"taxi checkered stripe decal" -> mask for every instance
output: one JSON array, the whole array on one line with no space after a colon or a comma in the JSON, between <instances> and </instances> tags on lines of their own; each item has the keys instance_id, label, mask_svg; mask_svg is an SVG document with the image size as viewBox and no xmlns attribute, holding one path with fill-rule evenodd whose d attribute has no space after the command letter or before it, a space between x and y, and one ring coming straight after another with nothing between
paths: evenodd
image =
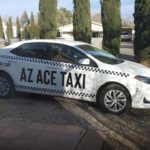
<instances>
[{"instance_id":1,"label":"taxi checkered stripe decal","mask_svg":"<svg viewBox=\"0 0 150 150\"><path fill-rule=\"evenodd\" d=\"M31 91L42 92L50 93L55 94L62 94L60 95L64 94L69 95L82 96L86 97L93 98L96 96L92 94L83 93L79 92L75 92L62 90L57 90L44 88L32 87L28 86L16 85L16 88L18 88Z\"/></svg>"},{"instance_id":2,"label":"taxi checkered stripe decal","mask_svg":"<svg viewBox=\"0 0 150 150\"><path fill-rule=\"evenodd\" d=\"M0 57L6 59L17 60L21 61L25 61L35 63L39 63L44 64L51 65L55 67L66 67L72 69L79 69L83 71L89 71L99 73L113 75L124 77L129 77L129 74L124 73L120 72L105 70L97 68L89 67L85 66L81 66L72 64L66 64L59 62L55 62L47 60L38 59L34 59L25 57L21 57L17 56L19 57L13 56L1 55Z\"/></svg>"}]
</instances>

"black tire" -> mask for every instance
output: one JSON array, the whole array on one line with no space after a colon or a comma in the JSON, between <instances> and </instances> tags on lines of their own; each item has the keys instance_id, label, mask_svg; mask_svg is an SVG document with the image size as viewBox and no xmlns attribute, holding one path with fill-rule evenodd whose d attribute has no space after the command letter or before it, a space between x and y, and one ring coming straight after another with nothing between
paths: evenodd
<instances>
[{"instance_id":1,"label":"black tire","mask_svg":"<svg viewBox=\"0 0 150 150\"><path fill-rule=\"evenodd\" d=\"M98 103L101 109L106 112L113 114L120 114L128 110L131 106L131 100L129 92L122 86L117 84L112 84L107 86L99 93L98 98Z\"/></svg>"},{"instance_id":2,"label":"black tire","mask_svg":"<svg viewBox=\"0 0 150 150\"><path fill-rule=\"evenodd\" d=\"M0 73L0 98L7 98L11 97L14 93L15 92L14 87L13 81L12 80L8 75L4 73Z\"/></svg>"}]
</instances>

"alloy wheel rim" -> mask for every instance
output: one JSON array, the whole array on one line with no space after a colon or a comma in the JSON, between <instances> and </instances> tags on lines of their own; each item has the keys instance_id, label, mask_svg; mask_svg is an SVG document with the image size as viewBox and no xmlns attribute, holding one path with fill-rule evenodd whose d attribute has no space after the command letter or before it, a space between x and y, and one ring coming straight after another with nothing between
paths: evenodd
<instances>
[{"instance_id":1,"label":"alloy wheel rim","mask_svg":"<svg viewBox=\"0 0 150 150\"><path fill-rule=\"evenodd\" d=\"M118 90L112 90L108 91L105 95L104 100L105 107L109 110L113 112L119 112L123 110L126 106L127 102L127 99L125 95L122 91Z\"/></svg>"},{"instance_id":2,"label":"alloy wheel rim","mask_svg":"<svg viewBox=\"0 0 150 150\"><path fill-rule=\"evenodd\" d=\"M0 96L5 96L9 93L10 87L9 81L5 78L4 77L0 77Z\"/></svg>"}]
</instances>

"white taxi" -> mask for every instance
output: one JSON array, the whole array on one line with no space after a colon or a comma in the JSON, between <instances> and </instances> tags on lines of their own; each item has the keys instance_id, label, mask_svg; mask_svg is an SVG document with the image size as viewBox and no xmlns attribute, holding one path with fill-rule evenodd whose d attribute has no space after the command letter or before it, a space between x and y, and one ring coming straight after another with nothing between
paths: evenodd
<instances>
[{"instance_id":1,"label":"white taxi","mask_svg":"<svg viewBox=\"0 0 150 150\"><path fill-rule=\"evenodd\" d=\"M32 40L28 41L24 41L13 44L2 49L0 49L0 98L9 98L16 91L41 94L52 95L93 102L97 102L100 108L110 113L117 114L121 113L132 107L133 108L150 108L150 69L142 65L120 59L106 52L86 43L80 42L73 42L62 40Z\"/></svg>"}]
</instances>

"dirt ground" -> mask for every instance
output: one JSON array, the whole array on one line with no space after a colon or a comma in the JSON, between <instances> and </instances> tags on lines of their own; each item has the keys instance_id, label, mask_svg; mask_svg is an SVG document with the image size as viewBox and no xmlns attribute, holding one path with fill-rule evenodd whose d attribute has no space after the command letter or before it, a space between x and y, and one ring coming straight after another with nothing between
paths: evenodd
<instances>
[{"instance_id":1,"label":"dirt ground","mask_svg":"<svg viewBox=\"0 0 150 150\"><path fill-rule=\"evenodd\" d=\"M130 149L141 150L149 150L150 140L150 110L131 109L131 110L125 113L118 116L113 115L105 113L101 110L94 104L89 103L80 101L60 98L59 97L55 98L48 96L37 95L31 94L25 94L17 93L13 98L9 99L0 99L0 120L17 121L31 122L40 123L45 123L61 125L73 125L81 127L87 129L89 128L100 131L107 136L103 149L106 150L126 150Z\"/></svg>"}]
</instances>

